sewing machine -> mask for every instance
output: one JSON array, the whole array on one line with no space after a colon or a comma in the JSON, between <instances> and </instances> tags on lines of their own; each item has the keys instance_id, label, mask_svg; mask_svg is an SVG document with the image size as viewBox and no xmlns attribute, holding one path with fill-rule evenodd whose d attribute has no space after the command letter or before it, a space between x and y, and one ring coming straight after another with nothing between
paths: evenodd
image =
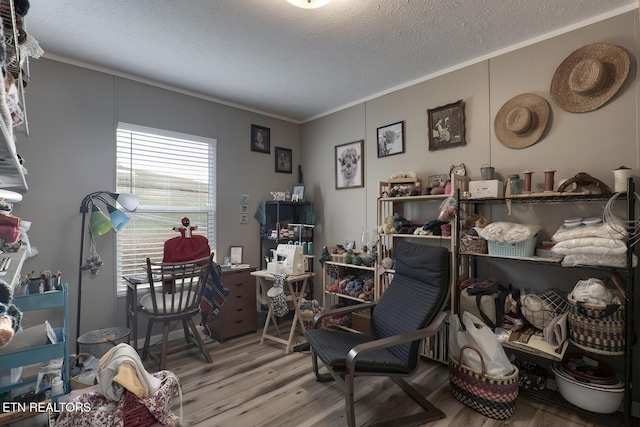
<instances>
[{"instance_id":1,"label":"sewing machine","mask_svg":"<svg viewBox=\"0 0 640 427\"><path fill-rule=\"evenodd\" d=\"M267 265L267 271L271 273L283 273L289 275L299 275L308 270L306 264L308 260L303 255L302 247L300 245L286 244L279 244L275 250L275 254Z\"/></svg>"}]
</instances>

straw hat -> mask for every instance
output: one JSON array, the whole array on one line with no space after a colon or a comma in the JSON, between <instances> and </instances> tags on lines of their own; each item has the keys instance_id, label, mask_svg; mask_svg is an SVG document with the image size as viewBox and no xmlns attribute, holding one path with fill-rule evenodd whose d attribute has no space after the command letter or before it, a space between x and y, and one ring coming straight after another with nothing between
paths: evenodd
<instances>
[{"instance_id":1,"label":"straw hat","mask_svg":"<svg viewBox=\"0 0 640 427\"><path fill-rule=\"evenodd\" d=\"M570 112L585 112L594 110L600 107L613 97L623 84L629 72L630 62L628 55L623 49L611 44L597 43L584 46L571 53L557 68L553 77L550 90L551 97L563 110Z\"/></svg>"},{"instance_id":2,"label":"straw hat","mask_svg":"<svg viewBox=\"0 0 640 427\"><path fill-rule=\"evenodd\" d=\"M496 115L494 122L494 127L496 136L501 143L507 147L516 149L525 148L532 145L538 141L542 135L546 127L549 115L549 106L546 100L538 95L530 94L520 94L507 101L500 109Z\"/></svg>"}]
</instances>

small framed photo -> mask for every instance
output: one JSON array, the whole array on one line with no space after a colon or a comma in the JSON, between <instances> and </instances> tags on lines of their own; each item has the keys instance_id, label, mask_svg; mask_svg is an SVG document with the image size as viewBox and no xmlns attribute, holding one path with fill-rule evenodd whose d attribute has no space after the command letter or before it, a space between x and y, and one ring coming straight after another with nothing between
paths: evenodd
<instances>
[{"instance_id":1,"label":"small framed photo","mask_svg":"<svg viewBox=\"0 0 640 427\"><path fill-rule=\"evenodd\" d=\"M251 151L254 151L263 153L270 154L270 128L269 128L253 124L251 126Z\"/></svg>"},{"instance_id":2,"label":"small framed photo","mask_svg":"<svg viewBox=\"0 0 640 427\"><path fill-rule=\"evenodd\" d=\"M243 254L243 247L241 246L231 246L230 249L230 260L231 264L242 264Z\"/></svg>"},{"instance_id":3,"label":"small framed photo","mask_svg":"<svg viewBox=\"0 0 640 427\"><path fill-rule=\"evenodd\" d=\"M275 147L275 172L286 173L292 174L292 150L290 149L279 147Z\"/></svg>"},{"instance_id":4,"label":"small framed photo","mask_svg":"<svg viewBox=\"0 0 640 427\"><path fill-rule=\"evenodd\" d=\"M249 205L247 204L241 204L240 207L240 213L248 213L249 211Z\"/></svg>"},{"instance_id":5,"label":"small framed photo","mask_svg":"<svg viewBox=\"0 0 640 427\"><path fill-rule=\"evenodd\" d=\"M249 217L247 213L241 213L240 216L240 224L248 224L249 220Z\"/></svg>"},{"instance_id":6,"label":"small framed photo","mask_svg":"<svg viewBox=\"0 0 640 427\"><path fill-rule=\"evenodd\" d=\"M304 200L304 184L294 184L292 194L292 201L296 201L300 202Z\"/></svg>"},{"instance_id":7,"label":"small framed photo","mask_svg":"<svg viewBox=\"0 0 640 427\"><path fill-rule=\"evenodd\" d=\"M377 128L378 158L385 157L392 155L404 153L404 121L403 121Z\"/></svg>"},{"instance_id":8,"label":"small framed photo","mask_svg":"<svg viewBox=\"0 0 640 427\"><path fill-rule=\"evenodd\" d=\"M335 149L335 183L336 189L356 188L364 186L364 159L363 146L364 140L353 142L336 146Z\"/></svg>"},{"instance_id":9,"label":"small framed photo","mask_svg":"<svg viewBox=\"0 0 640 427\"><path fill-rule=\"evenodd\" d=\"M247 194L241 194L240 203L243 204L249 204L249 195Z\"/></svg>"},{"instance_id":10,"label":"small framed photo","mask_svg":"<svg viewBox=\"0 0 640 427\"><path fill-rule=\"evenodd\" d=\"M432 109L427 110L428 115L429 137L429 150L431 151L458 146L466 145L465 136L465 128L464 105L462 99L456 102Z\"/></svg>"}]
</instances>

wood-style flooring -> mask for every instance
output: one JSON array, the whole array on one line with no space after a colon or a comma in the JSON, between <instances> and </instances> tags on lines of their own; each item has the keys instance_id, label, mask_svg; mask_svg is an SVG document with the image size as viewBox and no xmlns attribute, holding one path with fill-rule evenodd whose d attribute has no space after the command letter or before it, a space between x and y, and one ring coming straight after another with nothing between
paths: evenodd
<instances>
[{"instance_id":1,"label":"wood-style flooring","mask_svg":"<svg viewBox=\"0 0 640 427\"><path fill-rule=\"evenodd\" d=\"M183 426L255 427L260 426L287 427L317 426L322 427L346 426L343 394L335 383L317 383L311 367L311 356L307 353L293 353L285 356L283 345L267 341L261 346L258 333L241 336L221 343L213 341L206 344L215 362L208 364L196 348L169 355L167 368L179 376L183 389L182 400ZM450 393L447 366L423 358L417 374L409 380L432 403L446 413L446 419L427 424L434 427L453 426L473 427L478 426L557 427L608 426L612 424L554 404L543 403L520 394L513 416L509 420L499 421L482 416L453 398ZM355 412L358 426L365 426L392 418L418 412L419 407L390 379L382 377L356 378L355 398L356 402ZM158 369L151 360L145 362L150 372ZM174 403L174 413L179 414L180 402L177 397Z\"/></svg>"}]
</instances>

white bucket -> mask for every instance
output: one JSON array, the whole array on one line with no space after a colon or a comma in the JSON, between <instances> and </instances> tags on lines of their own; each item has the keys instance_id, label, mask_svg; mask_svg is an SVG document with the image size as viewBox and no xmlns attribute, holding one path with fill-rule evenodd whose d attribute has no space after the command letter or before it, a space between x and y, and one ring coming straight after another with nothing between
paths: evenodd
<instances>
[{"instance_id":1,"label":"white bucket","mask_svg":"<svg viewBox=\"0 0 640 427\"><path fill-rule=\"evenodd\" d=\"M619 192L626 192L628 187L628 178L631 178L632 169L623 166L613 170L614 178L614 192L618 193Z\"/></svg>"}]
</instances>

